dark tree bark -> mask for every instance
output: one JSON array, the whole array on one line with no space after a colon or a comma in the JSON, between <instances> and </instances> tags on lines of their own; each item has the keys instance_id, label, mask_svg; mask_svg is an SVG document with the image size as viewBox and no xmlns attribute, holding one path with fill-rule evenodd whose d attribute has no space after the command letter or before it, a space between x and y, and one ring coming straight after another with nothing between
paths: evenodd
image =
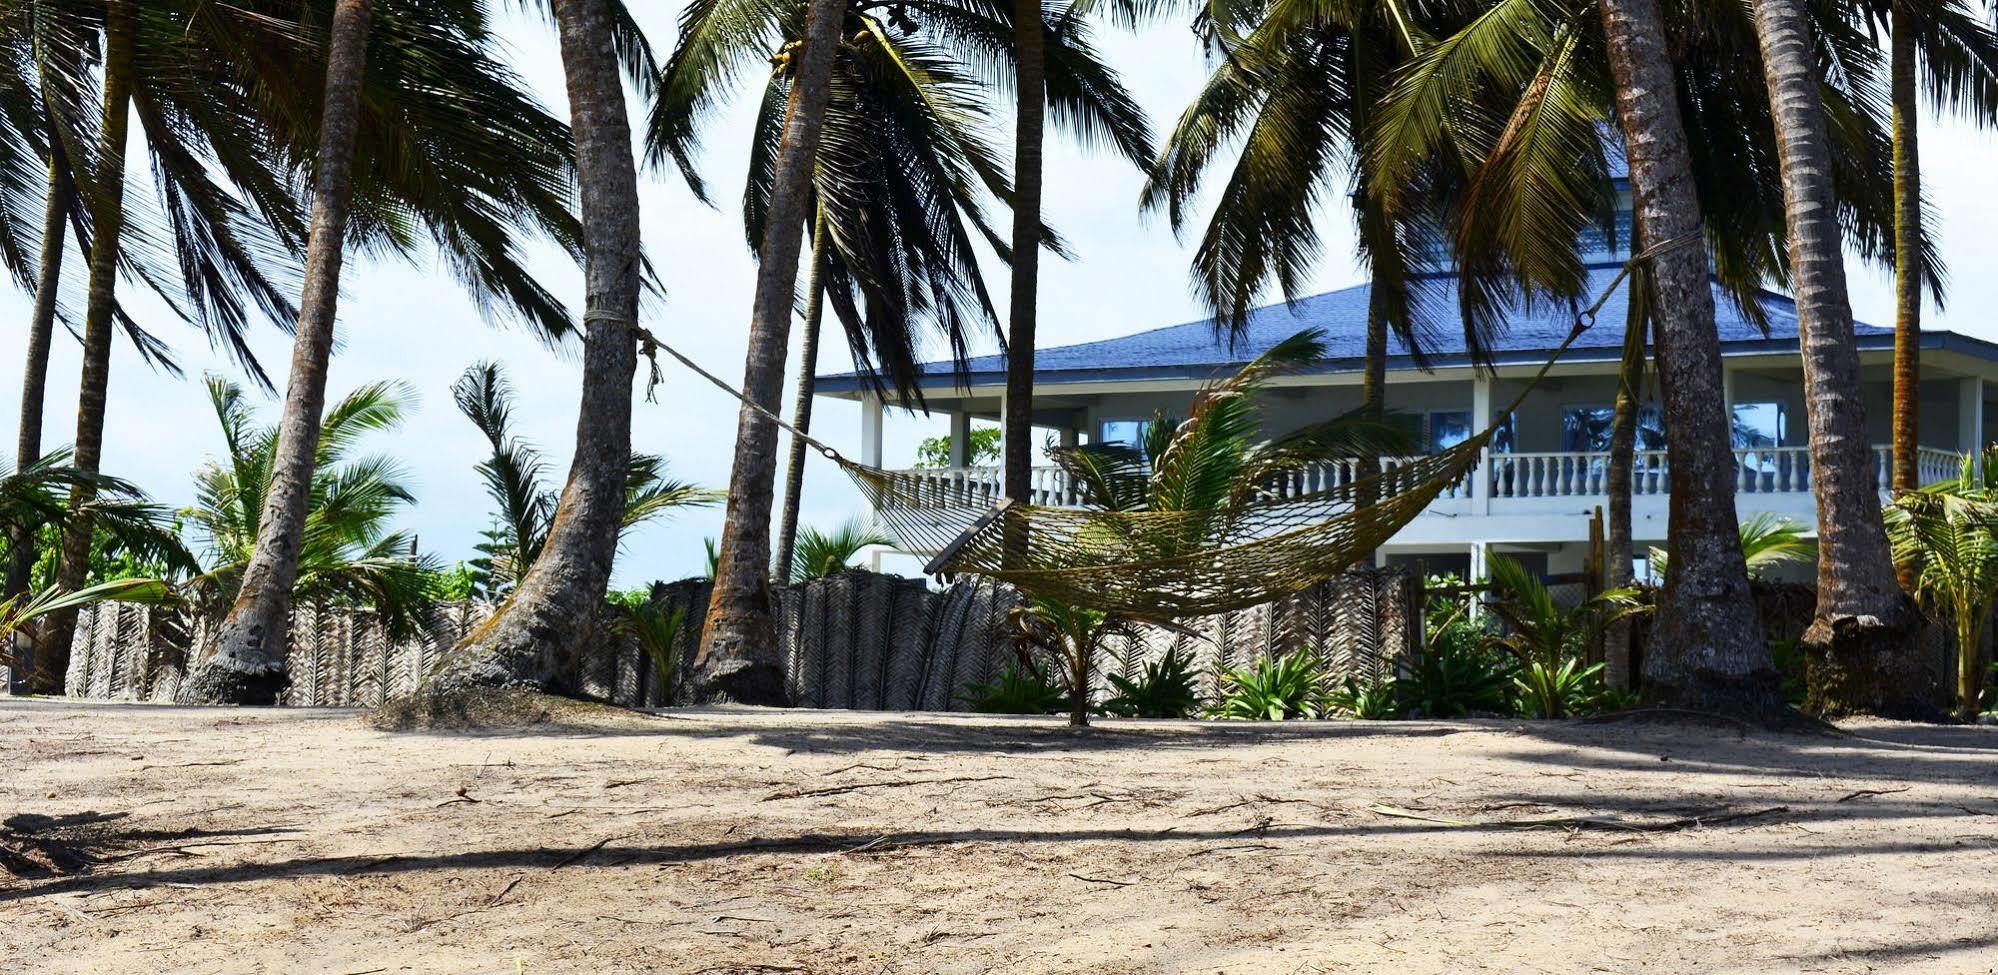
<instances>
[{"instance_id":1,"label":"dark tree bark","mask_svg":"<svg viewBox=\"0 0 1998 975\"><path fill-rule=\"evenodd\" d=\"M636 328L641 280L639 201L631 131L620 77L608 0L555 0L554 5L572 117L584 234L586 304L582 388L574 458L548 539L528 574L497 613L445 656L426 684L426 693L439 694L476 686L530 686L566 691L577 653L593 637L611 573L623 514L631 443L632 384L637 362Z\"/></svg>"},{"instance_id":2,"label":"dark tree bark","mask_svg":"<svg viewBox=\"0 0 1998 975\"><path fill-rule=\"evenodd\" d=\"M305 278L290 373L271 476L256 540L234 604L215 634L211 651L183 685L179 695L188 703L273 705L288 680L285 662L292 594L305 533L333 340L350 202L360 96L373 13L371 0L338 0L332 18Z\"/></svg>"},{"instance_id":3,"label":"dark tree bark","mask_svg":"<svg viewBox=\"0 0 1998 975\"><path fill-rule=\"evenodd\" d=\"M1638 415L1641 409L1649 319L1635 299L1627 322L1605 474L1607 521L1603 583L1612 589L1628 586L1633 582L1634 546L1632 516L1634 461ZM1627 617L1609 625L1604 636L1605 680L1611 687L1626 688L1632 686L1631 622ZM1635 279L1630 284L1633 290L1640 286Z\"/></svg>"},{"instance_id":4,"label":"dark tree bark","mask_svg":"<svg viewBox=\"0 0 1998 975\"><path fill-rule=\"evenodd\" d=\"M1671 575L1661 592L1644 668L1645 697L1656 703L1766 719L1778 719L1786 710L1760 620L1752 601L1733 503L1734 465L1724 404L1720 353L1704 250L1697 243L1657 253L1647 268L1657 313L1654 324L1662 396L1673 434L1669 442ZM1702 233L1700 212L1661 12L1657 0L1602 0L1601 11L1639 222L1644 229L1635 249Z\"/></svg>"},{"instance_id":5,"label":"dark tree bark","mask_svg":"<svg viewBox=\"0 0 1998 975\"><path fill-rule=\"evenodd\" d=\"M1921 258L1923 230L1918 135L1918 66L1914 26L1906 10L1906 0L1894 0L1891 13L1890 86L1891 90L1894 184L1894 231L1896 317L1893 366L1892 467L1891 487L1896 494L1920 488L1918 468L1920 377L1919 351L1923 280Z\"/></svg>"},{"instance_id":6,"label":"dark tree bark","mask_svg":"<svg viewBox=\"0 0 1998 975\"><path fill-rule=\"evenodd\" d=\"M1019 504L1029 500L1033 461L1032 431L1034 366L1037 337L1037 302L1042 210L1046 80L1044 24L1039 0L1012 0L1016 53L1016 128L1011 270L1006 389L1003 416L1003 488L1006 497Z\"/></svg>"},{"instance_id":7,"label":"dark tree bark","mask_svg":"<svg viewBox=\"0 0 1998 975\"><path fill-rule=\"evenodd\" d=\"M45 398L54 324L68 220L74 203L74 190L64 166L52 162L49 168L49 187L42 233L35 301L28 327L28 337L21 392L21 403L15 462L24 466L41 457ZM21 525L9 540L10 555L2 598L13 598L29 590L36 555L33 525Z\"/></svg>"},{"instance_id":8,"label":"dark tree bark","mask_svg":"<svg viewBox=\"0 0 1998 975\"><path fill-rule=\"evenodd\" d=\"M82 366L72 466L91 473L99 472L105 424L119 250L124 220L125 156L133 81L136 8L131 0L110 0L106 3L102 125L89 202L93 212L93 234L83 339ZM64 527L57 583L64 591L81 589L88 579L94 522L81 508L95 500L95 488L85 483L72 488L69 502L72 512ZM51 615L36 663L35 686L40 693L62 693L77 613L71 610Z\"/></svg>"},{"instance_id":9,"label":"dark tree bark","mask_svg":"<svg viewBox=\"0 0 1998 975\"><path fill-rule=\"evenodd\" d=\"M775 424L746 404L739 412L737 445L712 596L692 682L695 699L771 705L786 704L785 684L772 615L770 588L770 522L777 457ZM810 216L814 162L829 94L829 80L848 0L812 0L799 65L792 84L786 124L774 172L767 227L759 252L759 266L743 385L744 396L772 413L779 411L805 218Z\"/></svg>"},{"instance_id":10,"label":"dark tree bark","mask_svg":"<svg viewBox=\"0 0 1998 975\"><path fill-rule=\"evenodd\" d=\"M1858 353L1844 275L1842 242L1831 175L1830 143L1812 37L1803 9L1792 0L1756 0L1753 4L1770 104L1774 113L1788 228L1792 287L1798 314L1819 538L1818 600L1814 621L1802 637L1810 671L1810 705L1828 713L1864 711L1899 717L1924 717L1937 713L1937 689L1916 649L1926 622L1897 579L1884 523L1860 385Z\"/></svg>"},{"instance_id":11,"label":"dark tree bark","mask_svg":"<svg viewBox=\"0 0 1998 975\"><path fill-rule=\"evenodd\" d=\"M807 305L800 349L801 366L795 387L792 424L800 431L810 433L816 366L823 311L823 288L821 272L828 243L821 218L815 235L807 287ZM803 478L808 446L804 440L794 435L791 439L778 541L772 571L779 579L788 579L795 546Z\"/></svg>"}]
</instances>

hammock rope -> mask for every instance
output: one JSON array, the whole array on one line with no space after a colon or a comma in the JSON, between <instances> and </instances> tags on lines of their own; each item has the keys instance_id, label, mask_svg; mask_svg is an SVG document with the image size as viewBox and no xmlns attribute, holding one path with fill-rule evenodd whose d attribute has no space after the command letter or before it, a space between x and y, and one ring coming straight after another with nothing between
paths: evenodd
<instances>
[{"instance_id":1,"label":"hammock rope","mask_svg":"<svg viewBox=\"0 0 1998 975\"><path fill-rule=\"evenodd\" d=\"M937 553L925 570L938 575L979 574L1009 582L1024 591L1139 619L1167 620L1243 609L1292 595L1342 572L1392 537L1447 491L1469 496L1472 476L1492 438L1572 344L1589 328L1618 286L1643 262L1702 239L1694 233L1658 243L1631 257L1590 306L1577 312L1570 333L1487 428L1442 452L1406 459L1382 458L1380 471L1362 476L1352 463L1295 472L1233 507L1195 511L1112 511L1079 507L1088 500L1067 488L1045 493L1047 503L1019 503L998 496L991 482L938 472L894 472L852 461L743 394L635 324L631 327L657 369L654 349L663 351L752 410L816 449L848 474L903 551Z\"/></svg>"}]
</instances>

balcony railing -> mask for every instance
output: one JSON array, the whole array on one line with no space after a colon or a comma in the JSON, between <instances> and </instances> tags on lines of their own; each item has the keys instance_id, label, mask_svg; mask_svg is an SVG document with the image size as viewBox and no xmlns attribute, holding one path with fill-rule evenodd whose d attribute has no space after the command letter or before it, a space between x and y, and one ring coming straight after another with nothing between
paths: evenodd
<instances>
[{"instance_id":1,"label":"balcony railing","mask_svg":"<svg viewBox=\"0 0 1998 975\"><path fill-rule=\"evenodd\" d=\"M1495 502L1551 498L1600 497L1607 492L1609 455L1604 452L1514 452L1489 455L1489 497ZM1802 447L1735 449L1735 490L1741 494L1793 494L1811 491L1809 449ZM992 504L1003 495L1003 474L998 467L963 467L892 471L899 488L920 491L925 499L962 504ZM1345 458L1316 464L1290 475L1270 488L1280 496L1307 494L1351 482L1359 476L1359 459ZM1031 502L1040 505L1079 506L1082 496L1059 467L1035 467L1030 480ZM1637 451L1633 457L1632 489L1635 496L1663 496L1669 492L1669 470L1664 450ZM1959 453L1922 447L1917 458L1920 483L1927 485L1956 477L1961 470ZM1479 471L1473 471L1441 494L1440 500L1472 499ZM1890 447L1874 448L1878 489L1884 492L1889 488ZM1414 458L1382 458L1383 467L1390 470Z\"/></svg>"}]
</instances>

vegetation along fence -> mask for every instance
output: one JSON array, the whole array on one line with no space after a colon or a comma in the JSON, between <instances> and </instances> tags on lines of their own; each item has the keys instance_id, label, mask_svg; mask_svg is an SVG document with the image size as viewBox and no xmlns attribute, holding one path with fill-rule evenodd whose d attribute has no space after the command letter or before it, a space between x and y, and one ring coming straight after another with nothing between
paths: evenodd
<instances>
[{"instance_id":1,"label":"vegetation along fence","mask_svg":"<svg viewBox=\"0 0 1998 975\"><path fill-rule=\"evenodd\" d=\"M1020 599L1008 586L968 579L937 592L918 579L854 571L776 590L779 638L792 702L798 706L874 710L964 710L964 685L994 679L1015 655L1010 615ZM1274 604L1185 622L1179 628L1147 627L1113 643L1101 673L1133 674L1171 648L1199 663L1206 693L1215 695L1220 671L1307 646L1326 656L1335 678L1382 676L1396 657L1420 647L1420 581L1399 570L1354 571ZM393 641L371 614L357 610L304 606L294 613L289 662L293 684L279 703L294 706L371 706L414 688L438 657L490 612L485 603L440 604L425 636ZM202 645L203 625L175 611L108 602L85 609L79 621L67 686L79 697L173 701L191 648ZM677 676L690 670L711 584L697 579L655 586L655 603L686 614L662 673L661 663L607 625L589 653L575 662L570 682L581 694L635 707L675 703L680 691Z\"/></svg>"}]
</instances>

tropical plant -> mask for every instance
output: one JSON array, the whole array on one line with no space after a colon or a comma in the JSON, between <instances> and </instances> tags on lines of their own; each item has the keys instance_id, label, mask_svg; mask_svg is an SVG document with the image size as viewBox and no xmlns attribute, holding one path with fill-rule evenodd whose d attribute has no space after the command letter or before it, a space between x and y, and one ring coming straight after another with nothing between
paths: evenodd
<instances>
[{"instance_id":1,"label":"tropical plant","mask_svg":"<svg viewBox=\"0 0 1998 975\"><path fill-rule=\"evenodd\" d=\"M455 404L487 440L492 453L475 467L495 508L493 524L477 548L480 554L472 563L484 598L498 600L513 591L526 577L554 529L560 494L546 483L549 469L536 447L513 433L513 388L498 363L486 360L469 367L451 387ZM683 508L709 506L719 502L719 493L665 477L665 462L654 455L634 454L628 464L625 497L617 530L619 541L630 529Z\"/></svg>"},{"instance_id":2,"label":"tropical plant","mask_svg":"<svg viewBox=\"0 0 1998 975\"><path fill-rule=\"evenodd\" d=\"M434 558L416 553L412 535L390 529L390 522L414 500L401 464L383 455L354 455L364 437L397 429L404 421L414 394L405 384L378 382L360 387L329 407L320 426L317 457L293 599L360 606L374 610L390 633L401 639L424 631L433 600L429 579L438 566ZM205 547L205 569L185 586L198 610L217 618L235 601L271 488L279 427L259 425L240 385L210 375L205 381L226 451L220 462L209 462L195 472L196 501L181 513Z\"/></svg>"},{"instance_id":3,"label":"tropical plant","mask_svg":"<svg viewBox=\"0 0 1998 975\"><path fill-rule=\"evenodd\" d=\"M826 533L809 527L801 533L789 572L789 581L795 584L847 571L862 550L868 547L890 545L894 541L875 527L864 524L857 518L851 518Z\"/></svg>"},{"instance_id":4,"label":"tropical plant","mask_svg":"<svg viewBox=\"0 0 1998 975\"><path fill-rule=\"evenodd\" d=\"M1221 676L1222 697L1208 712L1214 717L1239 720L1284 720L1322 717L1333 707L1333 697L1326 685L1330 672L1322 657L1308 649L1300 649L1288 654L1263 657L1251 667L1226 670Z\"/></svg>"},{"instance_id":5,"label":"tropical plant","mask_svg":"<svg viewBox=\"0 0 1998 975\"><path fill-rule=\"evenodd\" d=\"M472 686L507 685L560 686L565 666L589 639L611 578L631 476L631 389L639 350L638 301L643 281L636 166L619 68L627 68L643 92L654 78L645 41L620 3L609 0L550 0L561 48L580 193L584 282L581 405L572 462L549 534L533 566L495 616L474 631L441 660L421 690L428 694Z\"/></svg>"},{"instance_id":6,"label":"tropical plant","mask_svg":"<svg viewBox=\"0 0 1998 975\"><path fill-rule=\"evenodd\" d=\"M1202 543L1215 523L1235 516L1234 510L1269 491L1274 480L1321 460L1369 451L1386 452L1407 450L1409 439L1397 424L1350 413L1268 440L1261 439L1261 394L1272 377L1304 367L1324 357L1324 332L1310 328L1278 343L1230 377L1209 383L1197 393L1186 420L1175 423L1161 414L1145 426L1140 447L1106 444L1057 449L1051 454L1082 493L1086 505L1106 510L1205 513L1210 517L1185 519L1183 530L1153 541L1168 547Z\"/></svg>"},{"instance_id":7,"label":"tropical plant","mask_svg":"<svg viewBox=\"0 0 1998 975\"><path fill-rule=\"evenodd\" d=\"M1600 682L1601 664L1581 664L1591 644L1616 620L1646 611L1633 590L1606 590L1591 595L1564 611L1543 581L1515 560L1496 554L1488 562L1493 594L1485 606L1504 622L1505 632L1494 636L1491 644L1511 654L1519 665L1514 680L1528 714L1553 719L1575 713L1574 702L1593 697ZM1590 688L1584 698L1575 698L1575 688Z\"/></svg>"},{"instance_id":8,"label":"tropical plant","mask_svg":"<svg viewBox=\"0 0 1998 975\"><path fill-rule=\"evenodd\" d=\"M1066 682L1070 706L1069 725L1078 727L1087 726L1096 667L1107 641L1114 636L1130 636L1134 633L1129 621L1115 615L1044 596L1029 595L1025 604L1012 612L1011 619L1015 630L1023 644L1040 650L1058 665Z\"/></svg>"},{"instance_id":9,"label":"tropical plant","mask_svg":"<svg viewBox=\"0 0 1998 975\"><path fill-rule=\"evenodd\" d=\"M1137 718L1183 719L1198 713L1202 705L1191 666L1191 656L1170 647L1165 654L1145 664L1135 679L1119 674L1107 674L1106 679L1115 693L1103 702L1100 709L1107 714Z\"/></svg>"},{"instance_id":10,"label":"tropical plant","mask_svg":"<svg viewBox=\"0 0 1998 975\"><path fill-rule=\"evenodd\" d=\"M970 430L966 452L966 460L970 466L985 466L995 464L1001 457L1001 430L996 427L978 427ZM950 466L953 444L951 435L924 438L917 446L915 467L923 468L944 468Z\"/></svg>"},{"instance_id":11,"label":"tropical plant","mask_svg":"<svg viewBox=\"0 0 1998 975\"><path fill-rule=\"evenodd\" d=\"M1760 578L1773 569L1795 565L1808 565L1816 559L1817 544L1807 533L1806 527L1790 519L1768 512L1759 512L1740 524L1739 531L1740 543L1748 573L1753 578ZM1670 563L1666 551L1653 547L1647 554L1648 569L1660 582L1667 577Z\"/></svg>"},{"instance_id":12,"label":"tropical plant","mask_svg":"<svg viewBox=\"0 0 1998 975\"><path fill-rule=\"evenodd\" d=\"M977 713L1045 715L1070 710L1071 698L1066 688L1041 667L1011 661L994 682L988 684L968 683L959 698Z\"/></svg>"},{"instance_id":13,"label":"tropical plant","mask_svg":"<svg viewBox=\"0 0 1998 975\"><path fill-rule=\"evenodd\" d=\"M1956 716L1967 721L1979 712L1984 672L1979 658L1984 625L1998 596L1998 449L1966 456L1959 478L1898 495L1886 508L1886 522L1897 562L1914 568L1915 593L1924 604L1946 616L1954 627L1957 645Z\"/></svg>"},{"instance_id":14,"label":"tropical plant","mask_svg":"<svg viewBox=\"0 0 1998 975\"><path fill-rule=\"evenodd\" d=\"M93 498L83 510L93 519L93 536L84 589L138 572L183 577L198 568L164 508L150 501L138 487L124 480L71 467L68 451L58 450L15 469L0 463L0 537L9 547L10 562L19 545L28 549L22 591L5 597L23 608L40 602L36 617L65 613L82 604L50 601L49 593L68 591L56 586L58 544L71 509L67 497L78 484L90 484ZM44 632L33 660L22 664L31 687L40 693L60 693L67 666L67 643L57 646ZM37 597L29 594L37 588L45 591Z\"/></svg>"},{"instance_id":15,"label":"tropical plant","mask_svg":"<svg viewBox=\"0 0 1998 975\"><path fill-rule=\"evenodd\" d=\"M33 595L21 594L0 598L0 662L18 673L25 667L32 669L33 662L20 660L15 639L32 621L55 612L78 609L94 603L110 600L144 603L171 602L176 596L171 585L163 580L144 578L128 578L99 583L74 592L51 587Z\"/></svg>"},{"instance_id":16,"label":"tropical plant","mask_svg":"<svg viewBox=\"0 0 1998 975\"><path fill-rule=\"evenodd\" d=\"M1348 676L1331 693L1328 700L1330 710L1358 720L1387 720L1401 715L1400 700L1395 680L1364 681L1355 676Z\"/></svg>"},{"instance_id":17,"label":"tropical plant","mask_svg":"<svg viewBox=\"0 0 1998 975\"><path fill-rule=\"evenodd\" d=\"M1434 718L1470 717L1480 714L1502 714L1511 710L1510 691L1514 665L1502 654L1491 650L1492 630L1459 609L1427 627L1422 654L1398 666L1392 683L1396 711Z\"/></svg>"},{"instance_id":18,"label":"tropical plant","mask_svg":"<svg viewBox=\"0 0 1998 975\"><path fill-rule=\"evenodd\" d=\"M656 697L660 702L671 703L678 699L681 677L676 641L684 627L687 613L685 606L670 610L646 595L628 600L607 600L613 612L612 629L632 641L651 663Z\"/></svg>"},{"instance_id":19,"label":"tropical plant","mask_svg":"<svg viewBox=\"0 0 1998 975\"><path fill-rule=\"evenodd\" d=\"M1519 712L1526 718L1554 719L1585 715L1596 712L1606 690L1601 678L1604 665L1600 663L1587 664L1571 656L1553 664L1535 660L1518 669L1513 679Z\"/></svg>"}]
</instances>

